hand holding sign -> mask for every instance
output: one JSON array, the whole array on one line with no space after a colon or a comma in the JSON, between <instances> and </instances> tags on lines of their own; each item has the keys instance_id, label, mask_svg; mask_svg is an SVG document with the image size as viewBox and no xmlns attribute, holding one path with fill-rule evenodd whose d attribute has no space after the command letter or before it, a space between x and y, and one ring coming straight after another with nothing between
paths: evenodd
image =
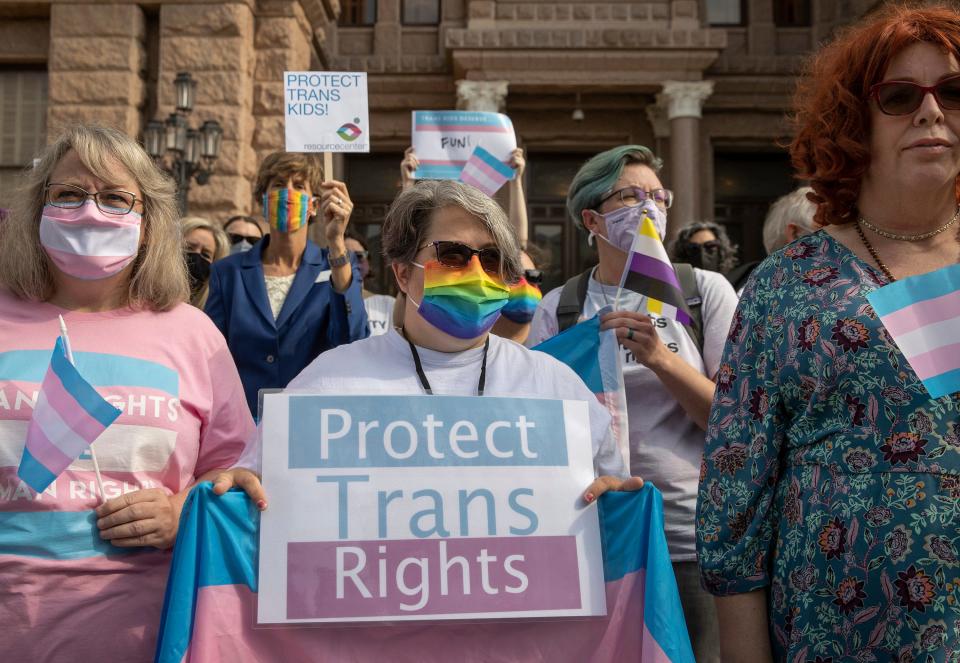
<instances>
[{"instance_id":1,"label":"hand holding sign","mask_svg":"<svg viewBox=\"0 0 960 663\"><path fill-rule=\"evenodd\" d=\"M321 185L320 196L320 214L324 229L324 234L328 244L332 246L343 238L354 206L351 199L345 183L337 180L328 180Z\"/></svg>"}]
</instances>

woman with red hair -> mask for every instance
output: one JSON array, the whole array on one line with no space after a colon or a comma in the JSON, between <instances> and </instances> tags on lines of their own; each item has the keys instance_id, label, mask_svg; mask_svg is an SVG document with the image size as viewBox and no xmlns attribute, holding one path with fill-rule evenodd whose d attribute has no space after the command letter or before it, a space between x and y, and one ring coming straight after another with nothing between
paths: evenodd
<instances>
[{"instance_id":1,"label":"woman with red hair","mask_svg":"<svg viewBox=\"0 0 960 663\"><path fill-rule=\"evenodd\" d=\"M735 317L719 371L702 468L697 519L698 554L704 586L716 595L724 661L945 661L960 656L960 651L960 482L960 393L932 399L866 300L866 294L894 280L942 269L960 259L957 188L960 160L960 14L951 9L893 7L844 32L817 55L801 81L796 101L797 133L790 150L800 178L810 180L820 229L773 254L752 274Z\"/></svg>"}]
</instances>

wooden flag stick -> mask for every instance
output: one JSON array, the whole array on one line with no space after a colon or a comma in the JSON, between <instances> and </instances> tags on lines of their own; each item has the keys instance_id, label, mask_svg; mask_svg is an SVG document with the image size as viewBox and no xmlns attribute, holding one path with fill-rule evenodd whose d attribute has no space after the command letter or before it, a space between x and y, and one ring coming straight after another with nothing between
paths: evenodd
<instances>
[{"instance_id":1,"label":"wooden flag stick","mask_svg":"<svg viewBox=\"0 0 960 663\"><path fill-rule=\"evenodd\" d=\"M323 152L323 160L324 182L329 182L333 180L333 154L330 152Z\"/></svg>"}]
</instances>

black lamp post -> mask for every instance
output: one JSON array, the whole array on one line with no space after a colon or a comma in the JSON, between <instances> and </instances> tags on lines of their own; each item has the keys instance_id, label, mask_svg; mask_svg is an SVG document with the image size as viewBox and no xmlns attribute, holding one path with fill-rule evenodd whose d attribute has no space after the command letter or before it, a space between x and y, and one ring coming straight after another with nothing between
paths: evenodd
<instances>
[{"instance_id":1,"label":"black lamp post","mask_svg":"<svg viewBox=\"0 0 960 663\"><path fill-rule=\"evenodd\" d=\"M188 72L179 72L174 81L176 100L176 111L170 115L165 122L153 120L148 123L144 133L144 145L146 150L159 166L172 175L177 184L177 194L181 214L187 214L187 195L193 179L199 185L205 185L212 174L212 168L219 155L222 133L222 126L215 120L205 120L199 129L189 127L188 116L193 111L196 83Z\"/></svg>"}]
</instances>

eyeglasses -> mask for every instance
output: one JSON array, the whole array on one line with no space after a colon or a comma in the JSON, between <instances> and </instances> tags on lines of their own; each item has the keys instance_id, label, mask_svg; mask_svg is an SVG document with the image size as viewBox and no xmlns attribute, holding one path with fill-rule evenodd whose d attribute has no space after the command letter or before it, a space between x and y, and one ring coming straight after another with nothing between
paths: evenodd
<instances>
[{"instance_id":1,"label":"eyeglasses","mask_svg":"<svg viewBox=\"0 0 960 663\"><path fill-rule=\"evenodd\" d=\"M613 192L601 199L597 206L598 207L608 200L618 196L623 204L628 207L635 207L641 205L649 199L662 208L665 209L671 208L674 196L672 190L659 188L647 191L639 187L630 186Z\"/></svg>"},{"instance_id":2,"label":"eyeglasses","mask_svg":"<svg viewBox=\"0 0 960 663\"><path fill-rule=\"evenodd\" d=\"M262 237L249 236L240 234L232 233L227 233L227 235L231 245L235 245L244 241L246 241L253 244L259 241Z\"/></svg>"},{"instance_id":3,"label":"eyeglasses","mask_svg":"<svg viewBox=\"0 0 960 663\"><path fill-rule=\"evenodd\" d=\"M543 281L543 271L538 269L526 269L523 273L526 281L531 285L539 287Z\"/></svg>"},{"instance_id":4,"label":"eyeglasses","mask_svg":"<svg viewBox=\"0 0 960 663\"><path fill-rule=\"evenodd\" d=\"M502 258L500 250L495 247L488 247L481 249L475 249L460 242L452 241L434 241L419 247L418 251L429 246L435 246L437 261L443 266L452 268L461 269L468 265L474 255L478 256L482 268L488 273L500 274Z\"/></svg>"},{"instance_id":5,"label":"eyeglasses","mask_svg":"<svg viewBox=\"0 0 960 663\"><path fill-rule=\"evenodd\" d=\"M939 82L932 86L923 86L913 82L905 81L886 81L873 85L870 89L870 95L875 99L880 110L885 114L895 116L900 116L913 113L920 107L926 94L932 93L935 99L942 110L960 110L960 76L953 76Z\"/></svg>"},{"instance_id":6,"label":"eyeglasses","mask_svg":"<svg viewBox=\"0 0 960 663\"><path fill-rule=\"evenodd\" d=\"M365 250L357 250L353 251L353 253L359 263L359 261L367 260L369 256L369 251Z\"/></svg>"},{"instance_id":7,"label":"eyeglasses","mask_svg":"<svg viewBox=\"0 0 960 663\"><path fill-rule=\"evenodd\" d=\"M122 215L129 213L135 204L139 200L135 194L120 190L108 190L91 193L77 186L66 184L51 183L46 187L47 203L59 208L74 209L81 207L85 203L87 198L93 198L98 208L106 214Z\"/></svg>"}]
</instances>

